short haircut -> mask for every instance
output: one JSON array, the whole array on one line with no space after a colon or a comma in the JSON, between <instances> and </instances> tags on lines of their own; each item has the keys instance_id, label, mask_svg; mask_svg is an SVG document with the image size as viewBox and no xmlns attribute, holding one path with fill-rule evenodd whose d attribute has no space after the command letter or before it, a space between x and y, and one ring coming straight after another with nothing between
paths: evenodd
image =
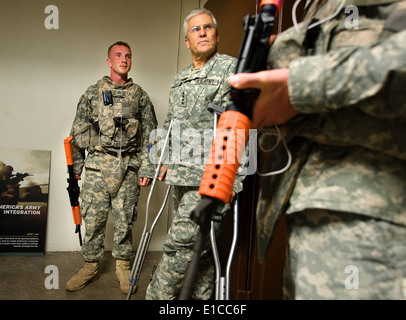
<instances>
[{"instance_id":1,"label":"short haircut","mask_svg":"<svg viewBox=\"0 0 406 320\"><path fill-rule=\"evenodd\" d=\"M110 46L108 49L108 57L109 57L111 49L115 46L118 45L124 46L127 47L131 52L131 48L128 44L128 43L122 41L118 41L116 42L111 45Z\"/></svg>"},{"instance_id":2,"label":"short haircut","mask_svg":"<svg viewBox=\"0 0 406 320\"><path fill-rule=\"evenodd\" d=\"M201 14L205 14L209 15L212 19L215 26L216 32L218 32L218 25L217 21L212 12L204 8L199 8L201 9L194 9L188 14L184 20L183 29L185 37L186 39L187 35L187 31L189 21L193 18Z\"/></svg>"}]
</instances>

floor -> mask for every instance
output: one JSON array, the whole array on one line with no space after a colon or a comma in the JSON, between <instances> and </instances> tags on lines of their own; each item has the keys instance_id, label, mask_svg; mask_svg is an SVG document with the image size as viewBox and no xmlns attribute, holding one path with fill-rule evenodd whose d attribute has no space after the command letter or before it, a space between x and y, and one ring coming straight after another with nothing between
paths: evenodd
<instances>
[{"instance_id":1,"label":"floor","mask_svg":"<svg viewBox=\"0 0 406 320\"><path fill-rule=\"evenodd\" d=\"M100 278L96 281L89 284L82 290L77 292L69 292L65 290L65 284L82 267L84 263L79 252L49 252L42 256L0 256L0 300L126 300L126 294L121 293L118 283L115 276L115 261L110 252L106 252L100 264ZM144 300L146 290L151 278L153 268L157 265L162 254L161 252L148 252L145 259L136 293L132 295L131 300Z\"/></svg>"}]
</instances>

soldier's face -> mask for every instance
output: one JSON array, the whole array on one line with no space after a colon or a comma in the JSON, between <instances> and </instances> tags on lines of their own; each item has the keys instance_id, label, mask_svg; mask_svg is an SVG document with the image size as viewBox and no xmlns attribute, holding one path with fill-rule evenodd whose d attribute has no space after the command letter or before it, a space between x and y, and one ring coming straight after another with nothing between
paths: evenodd
<instances>
[{"instance_id":1,"label":"soldier's face","mask_svg":"<svg viewBox=\"0 0 406 320\"><path fill-rule=\"evenodd\" d=\"M217 51L217 45L219 41L219 36L216 29L211 17L206 14L201 14L189 20L187 36L186 35L185 43L188 49L190 49L191 53L196 56L203 55L210 55L216 51Z\"/></svg>"},{"instance_id":2,"label":"soldier's face","mask_svg":"<svg viewBox=\"0 0 406 320\"><path fill-rule=\"evenodd\" d=\"M119 75L127 75L131 68L132 58L131 50L128 48L124 46L120 45L116 45L111 48L110 52L109 57L107 60L107 62L113 72Z\"/></svg>"}]
</instances>

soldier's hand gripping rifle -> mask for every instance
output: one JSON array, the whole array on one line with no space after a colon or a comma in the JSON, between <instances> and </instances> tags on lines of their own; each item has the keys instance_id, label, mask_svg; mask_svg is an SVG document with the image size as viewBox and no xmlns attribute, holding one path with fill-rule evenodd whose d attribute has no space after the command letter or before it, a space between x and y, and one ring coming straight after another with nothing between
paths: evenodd
<instances>
[{"instance_id":1,"label":"soldier's hand gripping rifle","mask_svg":"<svg viewBox=\"0 0 406 320\"><path fill-rule=\"evenodd\" d=\"M82 246L81 225L82 219L81 219L79 198L80 190L77 179L75 177L73 171L73 164L72 147L71 143L72 139L71 135L64 140L64 145L69 176L67 180L68 184L67 190L69 195L72 211L74 223L76 226L75 233L78 233L79 238L80 246Z\"/></svg>"},{"instance_id":2,"label":"soldier's hand gripping rifle","mask_svg":"<svg viewBox=\"0 0 406 320\"><path fill-rule=\"evenodd\" d=\"M194 249L194 254L186 275L179 299L183 300L190 299L198 272L200 255L204 248L210 228L210 222L217 207L229 202L238 168L240 159L243 153L251 126L252 110L259 93L258 89L249 89L239 90L232 88L230 94L233 102L220 117L217 128L217 133L213 143L199 189L199 193L202 197L200 203L191 213L191 219L199 225L199 231ZM276 16L282 5L283 0L262 0L260 6L260 13L254 17L249 15L244 18L244 35L240 50L235 73L253 73L266 69L266 62L269 50L269 40L272 33ZM243 145L241 139L237 139L237 134L242 132L245 134Z\"/></svg>"}]
</instances>

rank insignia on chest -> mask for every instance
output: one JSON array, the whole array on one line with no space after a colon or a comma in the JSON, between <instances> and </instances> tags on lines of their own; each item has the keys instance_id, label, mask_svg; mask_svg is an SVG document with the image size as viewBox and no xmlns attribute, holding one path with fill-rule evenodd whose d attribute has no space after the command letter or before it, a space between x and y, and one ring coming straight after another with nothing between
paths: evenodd
<instances>
[{"instance_id":1,"label":"rank insignia on chest","mask_svg":"<svg viewBox=\"0 0 406 320\"><path fill-rule=\"evenodd\" d=\"M180 105L183 107L185 107L187 104L187 100L185 92L182 92L180 101Z\"/></svg>"}]
</instances>

